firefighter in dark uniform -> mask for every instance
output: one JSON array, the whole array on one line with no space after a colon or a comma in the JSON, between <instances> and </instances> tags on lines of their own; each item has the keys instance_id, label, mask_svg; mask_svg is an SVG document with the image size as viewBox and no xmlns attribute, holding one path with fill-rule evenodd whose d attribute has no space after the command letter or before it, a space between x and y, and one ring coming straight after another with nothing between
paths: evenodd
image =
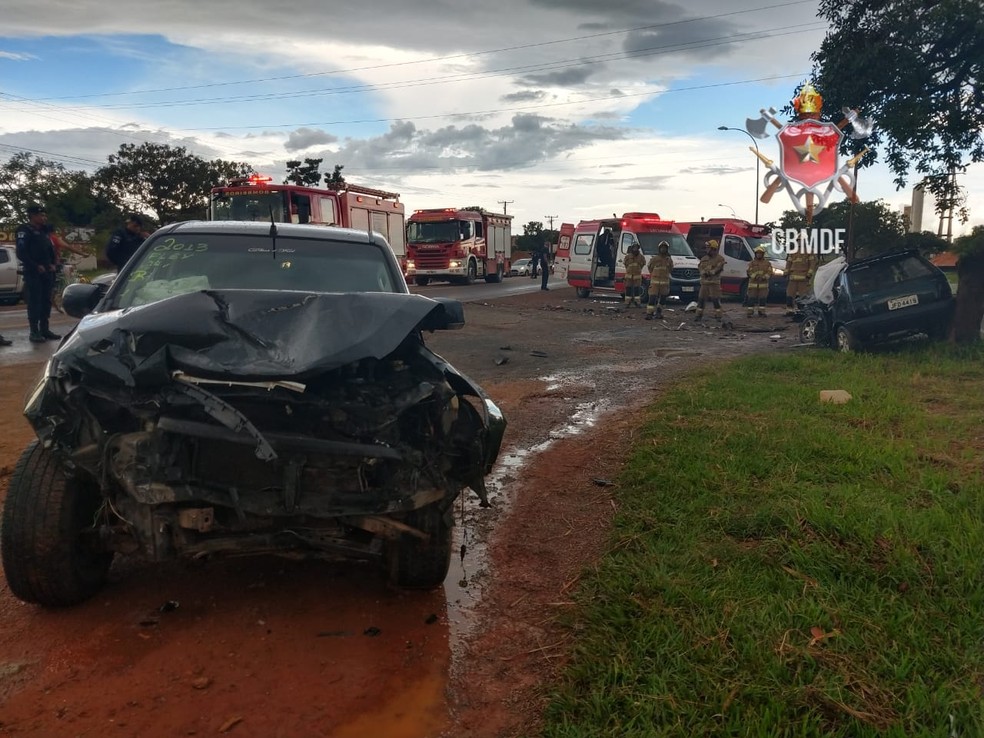
<instances>
[{"instance_id":1,"label":"firefighter in dark uniform","mask_svg":"<svg viewBox=\"0 0 984 738\"><path fill-rule=\"evenodd\" d=\"M113 263L119 273L120 271L139 248L149 235L143 229L141 218L137 215L131 214L126 219L123 226L114 231L106 247L106 255L108 260Z\"/></svg>"},{"instance_id":2,"label":"firefighter in dark uniform","mask_svg":"<svg viewBox=\"0 0 984 738\"><path fill-rule=\"evenodd\" d=\"M62 337L50 330L49 323L52 306L52 299L57 261L56 252L47 228L47 217L44 207L37 205L30 205L27 210L29 222L18 227L16 233L16 254L23 266L23 274L27 297L27 309L30 328L29 341L37 343Z\"/></svg>"},{"instance_id":3,"label":"firefighter in dark uniform","mask_svg":"<svg viewBox=\"0 0 984 738\"><path fill-rule=\"evenodd\" d=\"M758 315L764 317L766 313L765 308L769 290L769 284L773 268L771 262L765 258L766 247L760 244L755 250L755 258L748 263L747 271L748 283L746 291L746 305L748 318L754 315L756 301L758 304Z\"/></svg>"},{"instance_id":4,"label":"firefighter in dark uniform","mask_svg":"<svg viewBox=\"0 0 984 738\"><path fill-rule=\"evenodd\" d=\"M662 318L662 299L669 295L670 283L670 277L673 267L673 261L669 253L669 245L667 241L661 241L657 247L657 254L650 259L648 266L650 277L647 312L646 319Z\"/></svg>"},{"instance_id":5,"label":"firefighter in dark uniform","mask_svg":"<svg viewBox=\"0 0 984 738\"><path fill-rule=\"evenodd\" d=\"M719 253L719 242L713 239L707 242L705 255L701 258L698 267L700 278L700 289L698 297L698 305L696 313L696 321L702 320L706 301L710 298L714 307L714 316L719 322L722 318L722 313L720 300L721 296L721 275L726 263L724 259Z\"/></svg>"}]
</instances>

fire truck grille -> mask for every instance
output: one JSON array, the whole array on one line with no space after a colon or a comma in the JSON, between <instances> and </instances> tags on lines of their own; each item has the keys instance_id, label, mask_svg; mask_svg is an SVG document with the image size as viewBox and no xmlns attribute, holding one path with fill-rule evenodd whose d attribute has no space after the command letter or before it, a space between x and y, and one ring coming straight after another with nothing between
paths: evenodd
<instances>
[{"instance_id":1,"label":"fire truck grille","mask_svg":"<svg viewBox=\"0 0 984 738\"><path fill-rule=\"evenodd\" d=\"M674 268L671 273L674 278L682 280L699 280L699 272L697 269L689 268Z\"/></svg>"},{"instance_id":2,"label":"fire truck grille","mask_svg":"<svg viewBox=\"0 0 984 738\"><path fill-rule=\"evenodd\" d=\"M449 260L447 256L438 254L432 255L418 254L415 259L415 265L417 269L447 269L449 265Z\"/></svg>"}]
</instances>

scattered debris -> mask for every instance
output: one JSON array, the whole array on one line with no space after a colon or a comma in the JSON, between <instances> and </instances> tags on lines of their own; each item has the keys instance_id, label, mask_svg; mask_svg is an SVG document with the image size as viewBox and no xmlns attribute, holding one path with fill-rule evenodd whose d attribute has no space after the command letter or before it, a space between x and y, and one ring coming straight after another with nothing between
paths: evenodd
<instances>
[{"instance_id":1,"label":"scattered debris","mask_svg":"<svg viewBox=\"0 0 984 738\"><path fill-rule=\"evenodd\" d=\"M27 664L19 662L0 663L0 679L15 676L21 673Z\"/></svg>"},{"instance_id":2,"label":"scattered debris","mask_svg":"<svg viewBox=\"0 0 984 738\"><path fill-rule=\"evenodd\" d=\"M541 358L548 358L548 354L546 352L535 350L530 352L530 356Z\"/></svg>"},{"instance_id":3,"label":"scattered debris","mask_svg":"<svg viewBox=\"0 0 984 738\"><path fill-rule=\"evenodd\" d=\"M204 690L211 686L212 682L211 678L205 676L201 676L192 681L192 687L197 690Z\"/></svg>"},{"instance_id":4,"label":"scattered debris","mask_svg":"<svg viewBox=\"0 0 984 738\"><path fill-rule=\"evenodd\" d=\"M497 366L501 366L505 364L509 361L508 357L500 356L495 359L495 363Z\"/></svg>"},{"instance_id":5,"label":"scattered debris","mask_svg":"<svg viewBox=\"0 0 984 738\"><path fill-rule=\"evenodd\" d=\"M365 630L362 634L370 637L375 637L382 633L380 629L374 626L371 626Z\"/></svg>"},{"instance_id":6,"label":"scattered debris","mask_svg":"<svg viewBox=\"0 0 984 738\"><path fill-rule=\"evenodd\" d=\"M691 302L684 308L684 312L695 312L697 308L697 302L693 301L695 302Z\"/></svg>"},{"instance_id":7,"label":"scattered debris","mask_svg":"<svg viewBox=\"0 0 984 738\"><path fill-rule=\"evenodd\" d=\"M770 340L774 341L775 342L785 337L779 334L773 334L769 336Z\"/></svg>"},{"instance_id":8,"label":"scattered debris","mask_svg":"<svg viewBox=\"0 0 984 738\"><path fill-rule=\"evenodd\" d=\"M845 404L853 399L851 394L844 390L824 390L820 392L820 401L833 404Z\"/></svg>"},{"instance_id":9,"label":"scattered debris","mask_svg":"<svg viewBox=\"0 0 984 738\"><path fill-rule=\"evenodd\" d=\"M614 486L615 483L613 481L601 478L593 478L592 481L596 486L603 487Z\"/></svg>"},{"instance_id":10,"label":"scattered debris","mask_svg":"<svg viewBox=\"0 0 984 738\"><path fill-rule=\"evenodd\" d=\"M511 345L505 345L499 347L499 350L504 351L510 351L512 350Z\"/></svg>"},{"instance_id":11,"label":"scattered debris","mask_svg":"<svg viewBox=\"0 0 984 738\"><path fill-rule=\"evenodd\" d=\"M219 733L227 733L244 720L243 716L237 716L227 719L218 730Z\"/></svg>"}]
</instances>

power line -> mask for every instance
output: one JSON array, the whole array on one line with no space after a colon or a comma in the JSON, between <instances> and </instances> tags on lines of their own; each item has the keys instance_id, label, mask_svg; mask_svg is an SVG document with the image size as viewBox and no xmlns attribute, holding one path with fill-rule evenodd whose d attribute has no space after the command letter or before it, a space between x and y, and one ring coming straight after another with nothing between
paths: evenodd
<instances>
[{"instance_id":1,"label":"power line","mask_svg":"<svg viewBox=\"0 0 984 738\"><path fill-rule=\"evenodd\" d=\"M702 21L711 20L757 12L807 4L815 4L816 0L793 0L793 1L697 17L662 23L645 25L527 44L408 61L371 65L346 69L223 82L205 83L197 85L189 85L70 96L36 98L32 101L71 100L97 97L112 97L209 88L329 76L339 76L363 71L415 65L465 58L469 58L525 49L541 47L653 29L665 28Z\"/></svg>"},{"instance_id":2,"label":"power line","mask_svg":"<svg viewBox=\"0 0 984 738\"><path fill-rule=\"evenodd\" d=\"M448 83L473 81L523 73L530 74L585 66L592 63L640 58L726 45L755 41L821 30L826 24L813 22L733 34L677 44L648 47L627 52L614 52L587 57L503 68L492 70L423 78L378 84L353 85L292 92L275 92L251 95L202 98L130 104L92 105L87 107L104 110L133 109L151 109L237 103L262 102L277 100L394 90ZM32 99L0 93L9 97L16 97L23 102L36 103ZM67 109L73 109L69 106L58 106Z\"/></svg>"},{"instance_id":3,"label":"power line","mask_svg":"<svg viewBox=\"0 0 984 738\"><path fill-rule=\"evenodd\" d=\"M503 213L504 215L508 214L507 212L507 208L508 204L512 204L516 201L497 201L498 203L503 205Z\"/></svg>"},{"instance_id":4,"label":"power line","mask_svg":"<svg viewBox=\"0 0 984 738\"><path fill-rule=\"evenodd\" d=\"M802 73L779 75L758 78L669 89L657 91L652 90L640 93L626 93L564 102L546 103L508 108L491 109L465 112L389 118L343 120L314 122L297 122L277 124L218 126L173 129L179 131L248 130L282 128L402 122L410 121L466 117L513 112L518 112L622 99L726 87L759 82L787 79L802 79L809 74Z\"/></svg>"}]
</instances>

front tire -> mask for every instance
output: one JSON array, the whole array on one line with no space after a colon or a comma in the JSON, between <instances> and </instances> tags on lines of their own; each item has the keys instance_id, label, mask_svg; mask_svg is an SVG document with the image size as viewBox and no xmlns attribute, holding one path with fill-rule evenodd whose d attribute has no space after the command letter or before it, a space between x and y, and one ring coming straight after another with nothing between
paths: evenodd
<instances>
[{"instance_id":1,"label":"front tire","mask_svg":"<svg viewBox=\"0 0 984 738\"><path fill-rule=\"evenodd\" d=\"M416 286L426 286L430 283L430 278L425 276L418 276L414 278Z\"/></svg>"},{"instance_id":2,"label":"front tire","mask_svg":"<svg viewBox=\"0 0 984 738\"><path fill-rule=\"evenodd\" d=\"M469 260L466 273L463 284L470 285L474 284L477 278L477 263L473 260Z\"/></svg>"},{"instance_id":3,"label":"front tire","mask_svg":"<svg viewBox=\"0 0 984 738\"><path fill-rule=\"evenodd\" d=\"M104 586L113 554L98 548L94 536L83 535L91 528L103 500L96 485L66 474L52 451L43 448L36 440L24 451L15 468L7 493L0 531L0 553L7 581L12 593L21 600L50 607L73 605L88 599Z\"/></svg>"},{"instance_id":4,"label":"front tire","mask_svg":"<svg viewBox=\"0 0 984 738\"><path fill-rule=\"evenodd\" d=\"M800 342L804 344L810 344L820 346L826 344L826 331L823 324L823 320L818 315L808 315L800 324Z\"/></svg>"},{"instance_id":5,"label":"front tire","mask_svg":"<svg viewBox=\"0 0 984 738\"><path fill-rule=\"evenodd\" d=\"M490 275L486 275L485 278L486 283L501 283L503 279L504 275L504 265L500 263L498 265L495 273Z\"/></svg>"},{"instance_id":6,"label":"front tire","mask_svg":"<svg viewBox=\"0 0 984 738\"><path fill-rule=\"evenodd\" d=\"M390 581L398 587L413 589L427 589L439 586L443 583L449 570L452 546L452 534L453 518L442 510L438 502L408 513L402 522L429 535L429 540L425 542L406 533L396 540L386 542L386 562Z\"/></svg>"}]
</instances>

